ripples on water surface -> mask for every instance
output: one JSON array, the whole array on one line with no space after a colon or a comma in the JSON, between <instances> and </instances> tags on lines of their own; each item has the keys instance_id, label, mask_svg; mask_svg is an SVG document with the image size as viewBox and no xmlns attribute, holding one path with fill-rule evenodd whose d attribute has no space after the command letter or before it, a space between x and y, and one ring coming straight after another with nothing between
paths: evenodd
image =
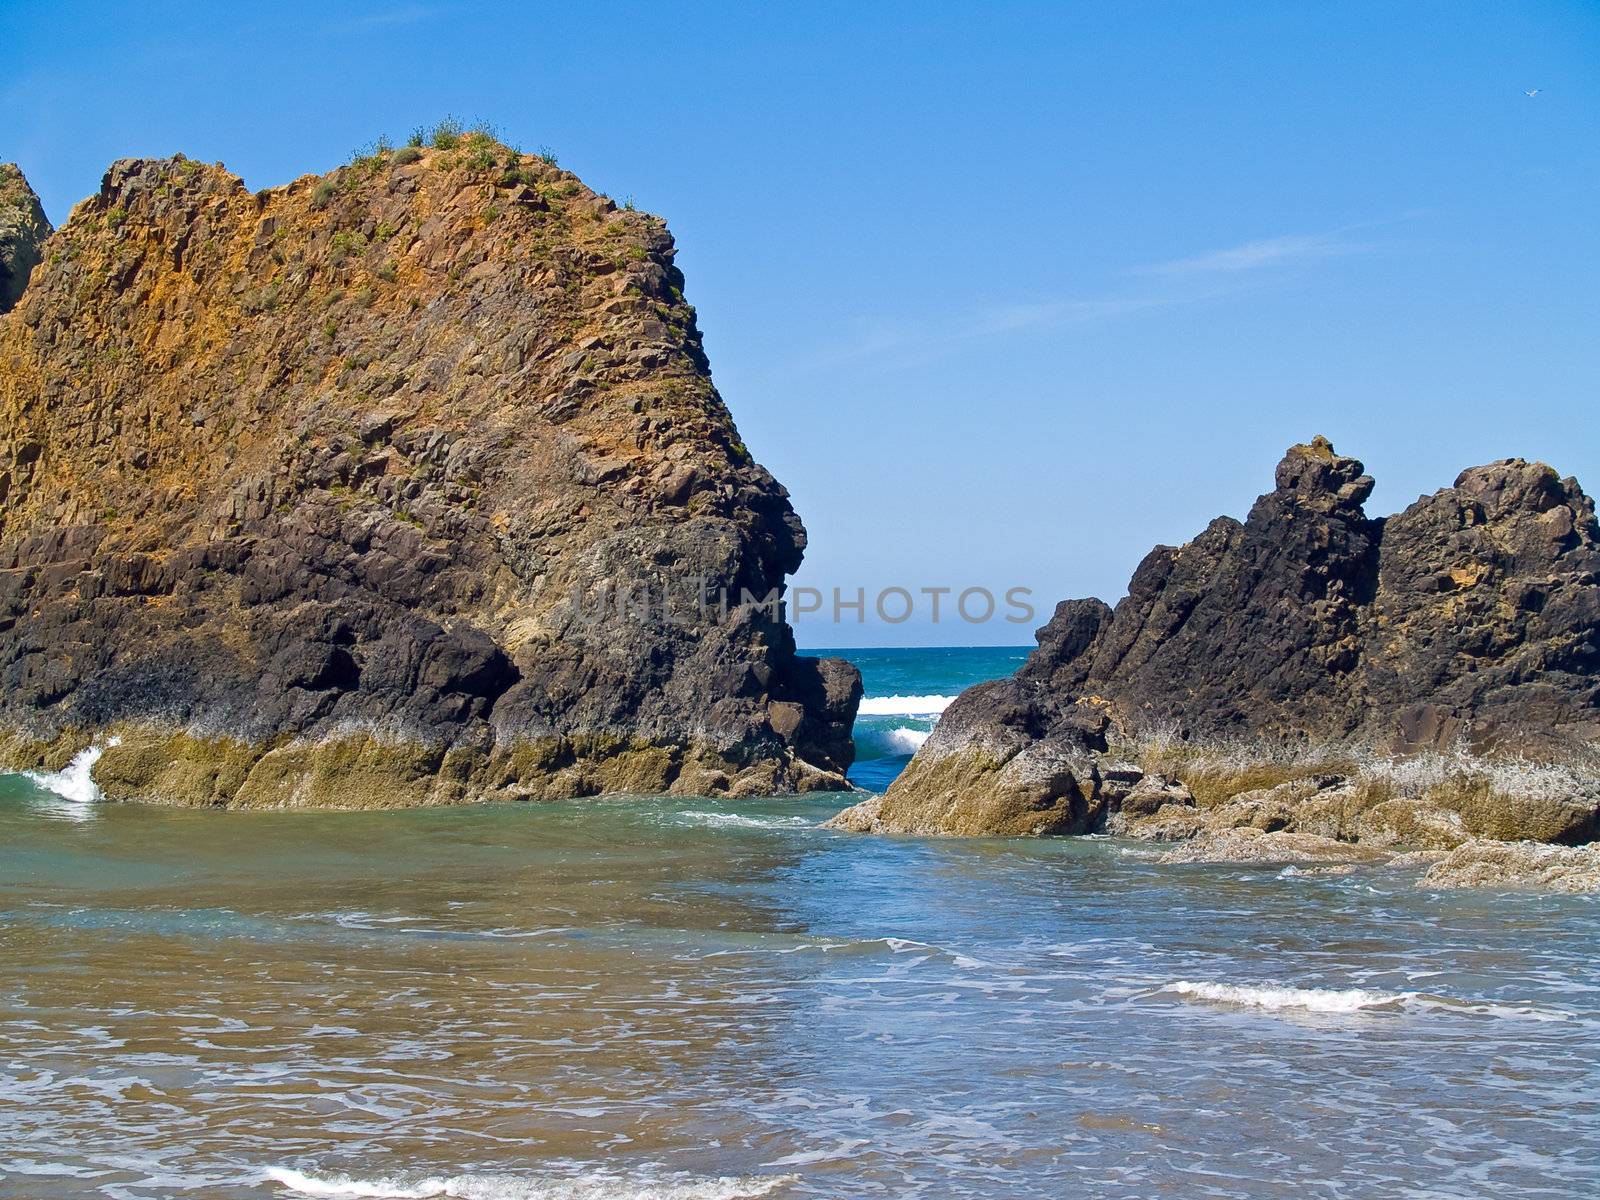
<instances>
[{"instance_id":1,"label":"ripples on water surface","mask_svg":"<svg viewBox=\"0 0 1600 1200\"><path fill-rule=\"evenodd\" d=\"M0 777L0 1194L34 1199L343 1196L702 1200L741 1197L1571 1197L1600 1195L1600 993L1595 900L1415 892L1409 873L1296 874L1258 867L1158 866L1105 840L1007 843L866 839L815 830L833 801L613 801L364 814L223 814L76 804Z\"/></svg>"}]
</instances>

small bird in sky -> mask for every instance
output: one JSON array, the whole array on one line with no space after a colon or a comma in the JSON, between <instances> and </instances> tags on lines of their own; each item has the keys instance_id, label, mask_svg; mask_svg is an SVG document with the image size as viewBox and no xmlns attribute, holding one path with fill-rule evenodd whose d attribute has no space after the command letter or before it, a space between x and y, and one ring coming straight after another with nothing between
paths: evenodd
<instances>
[{"instance_id":1,"label":"small bird in sky","mask_svg":"<svg viewBox=\"0 0 1600 1200\"><path fill-rule=\"evenodd\" d=\"M1525 90L1524 94L1529 98L1533 98L1540 94L1543 89L1536 88L1531 90Z\"/></svg>"}]
</instances>

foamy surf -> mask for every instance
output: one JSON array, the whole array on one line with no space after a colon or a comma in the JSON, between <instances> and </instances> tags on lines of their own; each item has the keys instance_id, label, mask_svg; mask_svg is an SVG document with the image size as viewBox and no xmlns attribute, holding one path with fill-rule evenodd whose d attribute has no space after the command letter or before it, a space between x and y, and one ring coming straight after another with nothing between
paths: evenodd
<instances>
[{"instance_id":1,"label":"foamy surf","mask_svg":"<svg viewBox=\"0 0 1600 1200\"><path fill-rule=\"evenodd\" d=\"M363 1179L346 1175L315 1175L285 1166L266 1170L265 1181L278 1184L296 1196L361 1200L560 1200L754 1200L774 1193L799 1179L795 1175L688 1178L654 1181L625 1179L595 1175L572 1177L472 1174L418 1177L390 1176Z\"/></svg>"},{"instance_id":2,"label":"foamy surf","mask_svg":"<svg viewBox=\"0 0 1600 1200\"><path fill-rule=\"evenodd\" d=\"M1160 990L1211 1002L1264 1009L1270 1011L1294 1009L1328 1013L1349 1013L1366 1009L1395 1006L1414 998L1417 993L1385 993L1359 989L1300 988L1277 986L1246 986L1207 982L1179 981L1165 985Z\"/></svg>"},{"instance_id":3,"label":"foamy surf","mask_svg":"<svg viewBox=\"0 0 1600 1200\"><path fill-rule=\"evenodd\" d=\"M24 777L38 787L77 804L88 805L102 799L103 795L92 777L92 769L107 748L120 745L120 738L111 737L104 746L93 745L77 753L63 769L53 772L24 771Z\"/></svg>"},{"instance_id":4,"label":"foamy surf","mask_svg":"<svg viewBox=\"0 0 1600 1200\"><path fill-rule=\"evenodd\" d=\"M940 714L953 702L954 696L931 694L927 695L894 695L883 697L864 697L860 703L858 710L859 716L927 716Z\"/></svg>"},{"instance_id":5,"label":"foamy surf","mask_svg":"<svg viewBox=\"0 0 1600 1200\"><path fill-rule=\"evenodd\" d=\"M755 817L732 813L725 813L691 810L686 810L678 814L679 818L689 823L717 827L764 828L788 828L811 827L813 821L801 816L777 816Z\"/></svg>"},{"instance_id":6,"label":"foamy surf","mask_svg":"<svg viewBox=\"0 0 1600 1200\"><path fill-rule=\"evenodd\" d=\"M1157 989L1204 1001L1272 1011L1295 1010L1324 1013L1349 1013L1367 1010L1404 1010L1447 1015L1547 1022L1563 1022L1575 1019L1572 1013L1524 1004L1469 1000L1418 991L1380 992L1363 989L1300 988L1271 985L1252 986L1180 980Z\"/></svg>"},{"instance_id":7,"label":"foamy surf","mask_svg":"<svg viewBox=\"0 0 1600 1200\"><path fill-rule=\"evenodd\" d=\"M885 945L894 953L917 952L946 956L957 966L963 969L983 969L989 967L986 963L936 945L900 937L889 936L870 940L867 944L875 943Z\"/></svg>"}]
</instances>

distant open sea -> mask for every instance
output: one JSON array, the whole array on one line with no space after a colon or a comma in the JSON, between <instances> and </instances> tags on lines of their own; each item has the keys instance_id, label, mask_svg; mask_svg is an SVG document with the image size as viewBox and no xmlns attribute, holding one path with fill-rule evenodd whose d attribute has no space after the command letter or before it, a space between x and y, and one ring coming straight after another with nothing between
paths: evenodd
<instances>
[{"instance_id":1,"label":"distant open sea","mask_svg":"<svg viewBox=\"0 0 1600 1200\"><path fill-rule=\"evenodd\" d=\"M214 812L103 804L83 773L0 777L0 1195L12 1200L294 1200L306 1197L493 1200L733 1200L753 1196L905 1199L1544 1200L1600 1196L1600 898L1418 891L1416 870L1370 868L1343 875L1259 865L1160 865L1146 846L1102 838L998 841L859 837L818 828L849 795L743 801L650 797L356 813ZM947 698L969 683L1014 670L1022 650L850 650L867 678L858 781L883 786Z\"/></svg>"}]
</instances>

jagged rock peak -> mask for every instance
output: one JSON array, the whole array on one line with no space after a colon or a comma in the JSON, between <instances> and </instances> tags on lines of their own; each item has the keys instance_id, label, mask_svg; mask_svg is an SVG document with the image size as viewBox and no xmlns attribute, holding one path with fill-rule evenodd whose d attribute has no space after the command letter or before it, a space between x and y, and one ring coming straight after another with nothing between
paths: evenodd
<instances>
[{"instance_id":1,"label":"jagged rock peak","mask_svg":"<svg viewBox=\"0 0 1600 1200\"><path fill-rule=\"evenodd\" d=\"M1540 514L1561 507L1593 507L1574 478L1562 479L1554 469L1546 464L1511 458L1468 469L1460 473L1453 484L1454 490L1482 507L1482 516L1488 520L1499 520L1518 509Z\"/></svg>"},{"instance_id":2,"label":"jagged rock peak","mask_svg":"<svg viewBox=\"0 0 1600 1200\"><path fill-rule=\"evenodd\" d=\"M120 160L56 235L19 308L0 322L0 756L18 765L48 764L114 734L95 775L112 797L232 804L392 804L615 791L768 792L842 785L860 676L845 663L801 658L777 606L759 606L800 563L806 536L784 490L750 455L714 386L665 223L600 196L551 162L468 132L449 145L378 150L324 175L253 193L225 169L184 158Z\"/></svg>"},{"instance_id":3,"label":"jagged rock peak","mask_svg":"<svg viewBox=\"0 0 1600 1200\"><path fill-rule=\"evenodd\" d=\"M1244 523L1221 517L1183 548L1157 547L1142 561L1114 610L1097 600L1064 601L1037 635L1039 646L1013 677L976 686L959 696L886 796L839 818L844 827L944 833L1075 833L1093 829L1116 813L1121 789L1141 772L1116 756L1160 760L1173 740L1250 772L1283 778L1332 747L1348 761L1375 762L1390 753L1525 755L1577 765L1573 781L1500 794L1478 772L1440 809L1437 797L1390 810L1374 826L1399 839L1424 826L1492 836L1581 841L1600 832L1600 534L1591 498L1546 465L1511 458L1465 471L1448 487L1385 519L1368 519L1361 507L1373 487L1361 464L1318 438L1290 449ZM1336 792L1348 814L1383 804L1393 779L1381 777L1358 793ZM1341 838L1361 823L1338 825Z\"/></svg>"},{"instance_id":4,"label":"jagged rock peak","mask_svg":"<svg viewBox=\"0 0 1600 1200\"><path fill-rule=\"evenodd\" d=\"M31 273L42 259L44 243L53 231L37 196L16 164L0 162L0 313L7 312L15 306L27 285Z\"/></svg>"},{"instance_id":5,"label":"jagged rock peak","mask_svg":"<svg viewBox=\"0 0 1600 1200\"><path fill-rule=\"evenodd\" d=\"M1364 466L1359 460L1337 454L1328 438L1318 435L1309 443L1292 445L1276 468L1275 480L1278 491L1291 493L1302 502L1310 504L1330 503L1337 506L1358 509L1370 495L1375 481L1364 473Z\"/></svg>"}]
</instances>

